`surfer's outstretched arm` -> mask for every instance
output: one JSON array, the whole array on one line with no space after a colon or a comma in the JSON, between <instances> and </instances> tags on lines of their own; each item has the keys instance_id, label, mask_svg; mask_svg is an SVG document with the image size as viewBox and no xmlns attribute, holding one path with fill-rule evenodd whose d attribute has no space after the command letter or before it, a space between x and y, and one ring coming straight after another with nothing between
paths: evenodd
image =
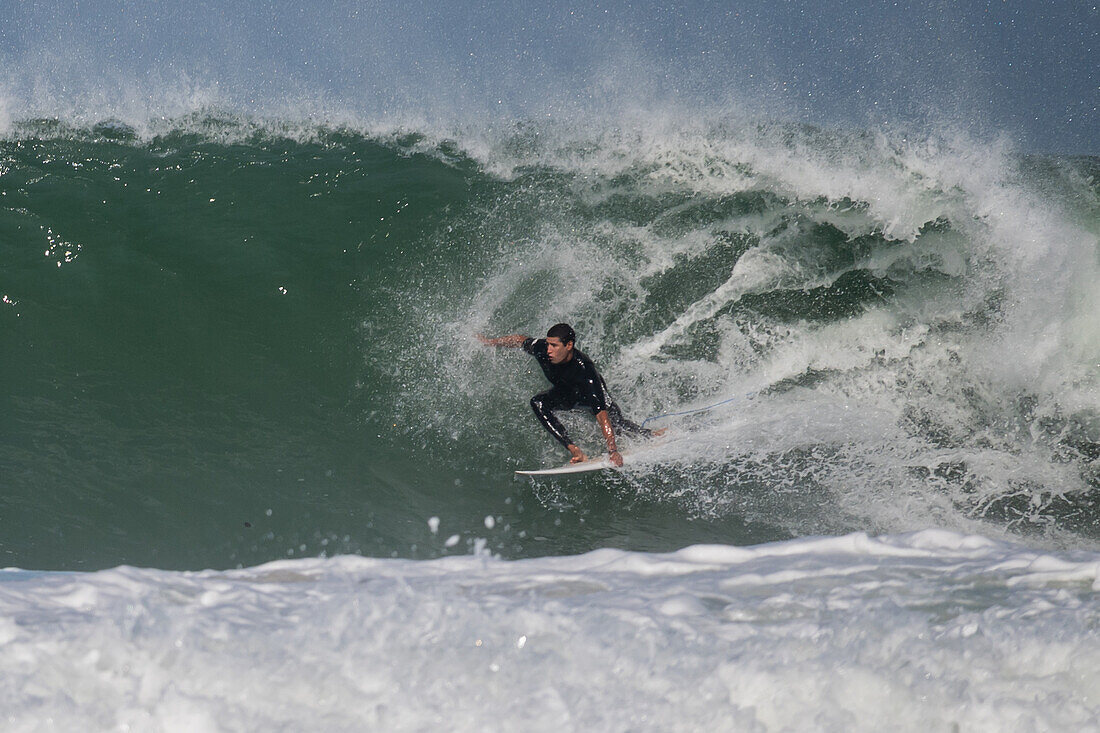
<instances>
[{"instance_id":1,"label":"surfer's outstretched arm","mask_svg":"<svg viewBox=\"0 0 1100 733\"><path fill-rule=\"evenodd\" d=\"M493 338L488 338L481 334L476 334L476 338L482 343L486 345L499 347L520 348L528 338L525 334L513 334L505 336Z\"/></svg>"}]
</instances>

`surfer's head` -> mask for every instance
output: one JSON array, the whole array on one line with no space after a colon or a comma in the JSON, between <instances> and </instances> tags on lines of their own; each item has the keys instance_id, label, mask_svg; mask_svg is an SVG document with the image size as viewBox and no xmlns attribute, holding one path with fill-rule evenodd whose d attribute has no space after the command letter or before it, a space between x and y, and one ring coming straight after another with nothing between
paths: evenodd
<instances>
[{"instance_id":1,"label":"surfer's head","mask_svg":"<svg viewBox=\"0 0 1100 733\"><path fill-rule=\"evenodd\" d=\"M574 330L568 324L557 323L548 330L546 338L548 356L553 364L559 364L569 360L572 356L575 338Z\"/></svg>"}]
</instances>

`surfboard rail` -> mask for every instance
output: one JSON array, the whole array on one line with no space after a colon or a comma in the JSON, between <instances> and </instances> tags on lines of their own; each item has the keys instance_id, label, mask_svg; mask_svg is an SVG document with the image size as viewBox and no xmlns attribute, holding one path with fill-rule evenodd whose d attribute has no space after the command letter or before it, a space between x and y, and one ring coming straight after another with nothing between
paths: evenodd
<instances>
[{"instance_id":1,"label":"surfboard rail","mask_svg":"<svg viewBox=\"0 0 1100 733\"><path fill-rule=\"evenodd\" d=\"M615 468L608 458L604 457L599 459L589 460L578 463L569 463L562 466L544 469L520 470L516 470L514 474L528 476L539 476L568 474L589 472L611 468ZM626 459L624 455L624 464Z\"/></svg>"},{"instance_id":2,"label":"surfboard rail","mask_svg":"<svg viewBox=\"0 0 1100 733\"><path fill-rule=\"evenodd\" d=\"M624 463L623 467L617 467L612 464L608 455L578 463L568 463L562 466L541 469L515 470L515 475L532 476L548 476L590 472L608 469L620 470L629 467L633 464L647 464L646 455L653 449L683 437L679 435L671 440L669 435L665 434L659 437L635 444L626 450L620 451Z\"/></svg>"}]
</instances>

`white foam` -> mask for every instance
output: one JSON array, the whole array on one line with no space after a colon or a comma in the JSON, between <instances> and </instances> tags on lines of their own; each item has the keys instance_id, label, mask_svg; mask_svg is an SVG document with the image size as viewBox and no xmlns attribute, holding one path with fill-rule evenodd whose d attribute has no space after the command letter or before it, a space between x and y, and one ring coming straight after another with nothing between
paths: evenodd
<instances>
[{"instance_id":1,"label":"white foam","mask_svg":"<svg viewBox=\"0 0 1100 733\"><path fill-rule=\"evenodd\" d=\"M1096 418L1100 331L1095 325L1098 240L1078 223L1069 203L1040 194L1004 139L980 142L949 131L933 135L853 134L696 117L691 121L660 115L645 125L546 125L534 145L518 149L484 135L478 158L503 177L532 165L556 168L576 177L577 197L597 206L617 195L645 198L676 194L686 203L666 207L652 224L597 222L588 228L549 219L539 241L512 243L455 330L490 330L493 322L533 329L562 318L581 324L582 346L597 357L627 414L641 416L688 410L778 385L785 388L716 411L692 446L665 458L693 468L674 492L695 511L727 511L745 483L762 480L784 490L812 486L831 493L817 532L848 522L887 531L909 531L935 522L966 532L997 512L1020 515L997 524L1046 532L1048 541L1072 545L1085 541L1059 531L1052 497L1071 497L1090 490L1086 458L1066 462L1062 432L1100 443ZM839 319L775 322L730 311L748 295L792 293L831 285L853 269L892 279L894 292L862 304L863 313ZM742 235L750 248L711 288L668 315L660 312L659 277L716 246L716 229ZM669 233L660 223L697 200L747 192L772 195L766 209ZM832 226L852 239L853 255L847 260L816 244L799 221ZM516 297L534 270L554 283L555 315L544 313L543 298ZM815 526L799 516L792 532ZM1012 508L1020 495L1030 509ZM717 351L717 358L683 356ZM577 261L592 265L578 274Z\"/></svg>"},{"instance_id":2,"label":"white foam","mask_svg":"<svg viewBox=\"0 0 1100 733\"><path fill-rule=\"evenodd\" d=\"M965 729L1086 729L1100 712L1093 693L1100 678L1100 643L1093 631L1100 618L1100 555L1046 553L941 529L882 538L859 534L746 547L697 546L661 556L604 549L584 555L507 562L481 555L421 562L348 557L283 561L240 571L187 573L122 568L90 574L0 574L0 686L8 703L0 717L11 730L33 729L48 718L56 728L74 729L252 730L262 727L320 730L361 729L696 730L700 729L795 730L811 724L822 731Z\"/></svg>"}]
</instances>

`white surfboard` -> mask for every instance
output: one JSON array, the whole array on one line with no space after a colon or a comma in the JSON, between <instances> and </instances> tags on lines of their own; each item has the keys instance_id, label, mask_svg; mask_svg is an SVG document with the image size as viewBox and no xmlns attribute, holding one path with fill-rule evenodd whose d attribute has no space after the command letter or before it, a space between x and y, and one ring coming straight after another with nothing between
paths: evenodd
<instances>
[{"instance_id":1,"label":"white surfboard","mask_svg":"<svg viewBox=\"0 0 1100 733\"><path fill-rule=\"evenodd\" d=\"M605 457L600 459L583 461L579 463L570 463L563 466L545 469L525 470L515 470L516 475L535 476L541 476L580 473L601 470L613 467L609 459ZM624 455L624 466L627 460Z\"/></svg>"},{"instance_id":2,"label":"white surfboard","mask_svg":"<svg viewBox=\"0 0 1100 733\"><path fill-rule=\"evenodd\" d=\"M536 476L558 475L588 472L616 468L605 454L603 457L576 463L569 463L563 466L544 469L524 470L515 471L516 475ZM625 467L635 464L645 463L644 456L652 448L667 442L668 437L637 446L630 450L621 452Z\"/></svg>"}]
</instances>

